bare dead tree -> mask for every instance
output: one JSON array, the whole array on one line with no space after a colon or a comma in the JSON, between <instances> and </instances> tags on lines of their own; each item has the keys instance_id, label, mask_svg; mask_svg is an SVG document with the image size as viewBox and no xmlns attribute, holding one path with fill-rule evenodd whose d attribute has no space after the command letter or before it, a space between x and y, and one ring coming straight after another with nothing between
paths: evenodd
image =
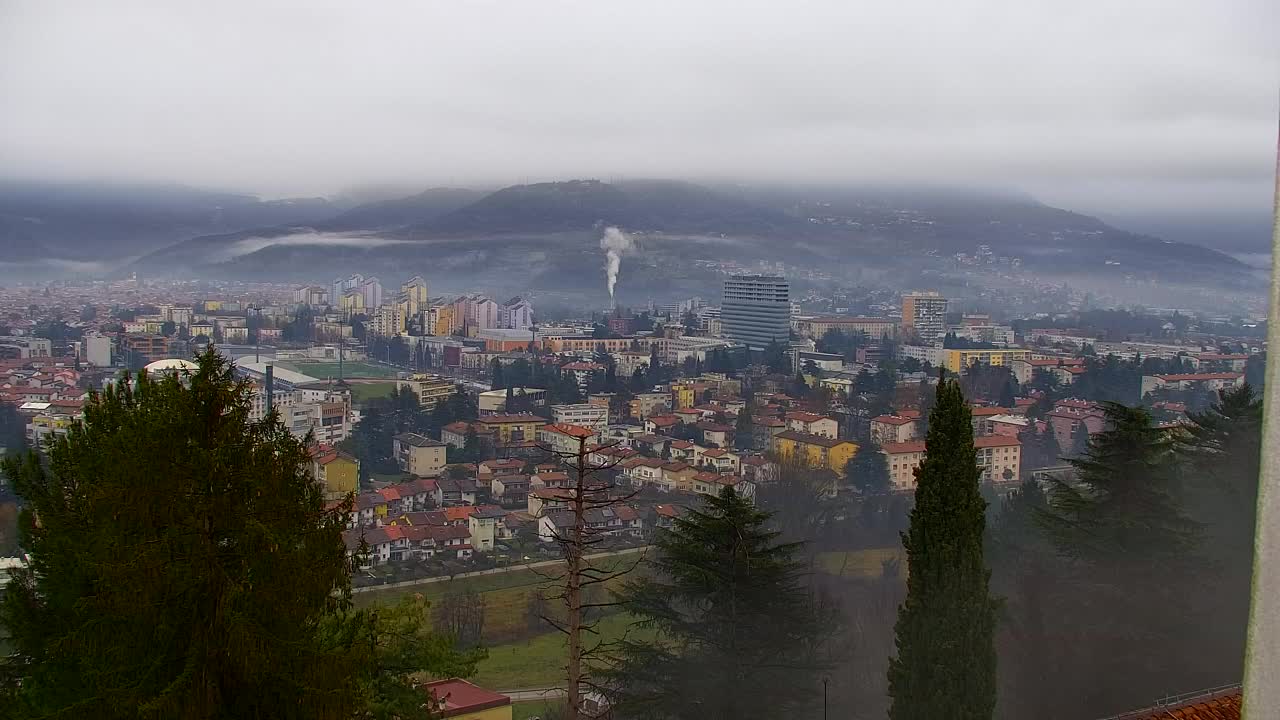
<instances>
[{"instance_id":1,"label":"bare dead tree","mask_svg":"<svg viewBox=\"0 0 1280 720\"><path fill-rule=\"evenodd\" d=\"M481 645L486 617L487 604L484 597L472 591L459 595L451 595L441 599L435 606L433 621L437 632L450 635L463 647L477 647Z\"/></svg>"},{"instance_id":2,"label":"bare dead tree","mask_svg":"<svg viewBox=\"0 0 1280 720\"><path fill-rule=\"evenodd\" d=\"M634 497L635 491L619 487L612 474L620 463L614 458L593 462L592 457L601 458L601 452L618 447L618 442L597 446L588 445L593 435L588 429L561 425L560 431L576 439L576 448L568 451L540 444L539 448L569 468L572 483L563 489L559 499L567 505L571 520L567 528L552 523L553 538L560 548L564 563L562 575L553 576L544 575L557 589L549 598L563 602L567 613L563 622L544 613L543 620L567 636L568 652L566 667L566 720L583 720L602 717L607 709L586 701L586 691L601 690L590 678L589 661L607 645L596 629L600 616L588 619L590 610L616 606L616 602L587 598L587 590L605 584L634 570L644 560L643 553L633 562L595 564L590 552L613 532L606 519L619 507Z\"/></svg>"}]
</instances>

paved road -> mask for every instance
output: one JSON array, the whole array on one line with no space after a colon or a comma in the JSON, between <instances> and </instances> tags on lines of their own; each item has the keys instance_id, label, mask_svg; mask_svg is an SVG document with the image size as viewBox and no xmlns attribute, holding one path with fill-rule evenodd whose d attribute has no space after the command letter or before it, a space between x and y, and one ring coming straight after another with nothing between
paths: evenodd
<instances>
[{"instance_id":1,"label":"paved road","mask_svg":"<svg viewBox=\"0 0 1280 720\"><path fill-rule=\"evenodd\" d=\"M543 700L561 698L566 696L566 692L563 688L555 687L548 688L519 689L515 690L502 690L498 692L511 698L513 702L522 702Z\"/></svg>"},{"instance_id":2,"label":"paved road","mask_svg":"<svg viewBox=\"0 0 1280 720\"><path fill-rule=\"evenodd\" d=\"M564 560L558 559L529 563L518 564L485 570L462 573L452 576L438 576L404 581L379 585L375 585L353 588L352 592L357 593L410 587L442 582L522 570L555 566L564 564ZM585 559L594 559L617 555L631 554L646 551L649 546L636 547L621 550L587 555Z\"/></svg>"}]
</instances>

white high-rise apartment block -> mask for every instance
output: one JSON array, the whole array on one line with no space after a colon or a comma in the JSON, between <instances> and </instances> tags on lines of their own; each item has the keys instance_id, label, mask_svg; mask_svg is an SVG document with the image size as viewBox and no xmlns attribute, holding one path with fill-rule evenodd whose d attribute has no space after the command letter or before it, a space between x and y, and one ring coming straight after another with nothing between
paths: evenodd
<instances>
[{"instance_id":1,"label":"white high-rise apartment block","mask_svg":"<svg viewBox=\"0 0 1280 720\"><path fill-rule=\"evenodd\" d=\"M83 344L84 360L88 363L97 367L109 367L112 363L112 341L110 337L95 333L85 335Z\"/></svg>"},{"instance_id":2,"label":"white high-rise apartment block","mask_svg":"<svg viewBox=\"0 0 1280 720\"><path fill-rule=\"evenodd\" d=\"M902 296L902 319L903 327L909 337L914 334L923 344L933 344L941 340L946 330L946 315L948 311L948 299L935 291L907 293Z\"/></svg>"}]
</instances>

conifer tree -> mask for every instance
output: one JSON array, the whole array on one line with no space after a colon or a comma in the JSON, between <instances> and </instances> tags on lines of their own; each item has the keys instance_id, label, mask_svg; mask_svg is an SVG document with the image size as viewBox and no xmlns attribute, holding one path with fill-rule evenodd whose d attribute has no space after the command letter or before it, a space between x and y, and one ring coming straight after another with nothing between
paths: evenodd
<instances>
[{"instance_id":1,"label":"conifer tree","mask_svg":"<svg viewBox=\"0 0 1280 720\"><path fill-rule=\"evenodd\" d=\"M1079 657L1065 673L1084 712L1098 713L1110 708L1133 706L1164 691L1174 679L1179 686L1204 687L1221 678L1221 668L1197 676L1193 663L1181 660L1199 627L1219 624L1223 618L1203 615L1197 609L1199 595L1186 592L1182 584L1187 577L1202 577L1208 572L1199 555L1202 527L1182 508L1183 484L1172 432L1156 426L1145 409L1105 403L1106 428L1091 437L1086 455L1071 460L1075 478L1051 480L1048 505L1038 519L1057 553L1068 560L1060 578L1073 602L1059 613L1058 623L1075 628L1073 643ZM1123 684L1088 681L1089 677L1125 677ZM1118 636L1132 640L1117 643Z\"/></svg>"},{"instance_id":2,"label":"conifer tree","mask_svg":"<svg viewBox=\"0 0 1280 720\"><path fill-rule=\"evenodd\" d=\"M1230 681L1241 676L1253 569L1257 502L1261 457L1262 399L1255 395L1254 388L1246 383L1237 388L1222 391L1218 401L1206 412L1189 414L1191 422L1178 437L1189 470L1186 505L1193 518L1204 525L1203 552L1210 561L1216 593L1201 595L1214 622L1202 624L1205 634L1205 664L1222 670L1222 677Z\"/></svg>"},{"instance_id":3,"label":"conifer tree","mask_svg":"<svg viewBox=\"0 0 1280 720\"><path fill-rule=\"evenodd\" d=\"M741 450L748 450L752 449L754 445L753 432L753 420L749 407L743 407L738 413L735 420L734 448Z\"/></svg>"},{"instance_id":4,"label":"conifer tree","mask_svg":"<svg viewBox=\"0 0 1280 720\"><path fill-rule=\"evenodd\" d=\"M902 536L908 559L908 592L895 627L897 656L890 660L889 674L890 720L990 720L996 702L996 656L993 644L996 603L989 594L989 577L983 550L986 504L980 493L970 411L957 382L940 380L930 419L925 459L916 472L917 489L908 531Z\"/></svg>"},{"instance_id":5,"label":"conifer tree","mask_svg":"<svg viewBox=\"0 0 1280 720\"><path fill-rule=\"evenodd\" d=\"M1072 429L1072 457L1078 457L1083 455L1089 450L1089 440L1090 434L1087 426L1084 422L1080 422Z\"/></svg>"},{"instance_id":6,"label":"conifer tree","mask_svg":"<svg viewBox=\"0 0 1280 720\"><path fill-rule=\"evenodd\" d=\"M490 384L492 389L501 389L505 387L504 368L497 358L494 358L491 363L490 372L491 376L491 380Z\"/></svg>"},{"instance_id":7,"label":"conifer tree","mask_svg":"<svg viewBox=\"0 0 1280 720\"><path fill-rule=\"evenodd\" d=\"M870 495L885 493L890 489L891 478L888 465L879 445L873 442L869 442L859 447L856 453L846 464L844 471L846 482L863 494Z\"/></svg>"},{"instance_id":8,"label":"conifer tree","mask_svg":"<svg viewBox=\"0 0 1280 720\"><path fill-rule=\"evenodd\" d=\"M701 509L691 509L668 531L661 531L655 541L654 573L628 582L618 596L623 608L640 619L639 626L657 630L656 636L646 640L623 638L616 652L616 661L603 678L618 712L626 717L689 720L734 720L751 717L783 717L813 705L826 664L821 651L823 639L835 633L831 617L802 584L804 564L796 558L801 544L781 542L778 534L766 528L770 516L728 487L718 496L709 498Z\"/></svg>"},{"instance_id":9,"label":"conifer tree","mask_svg":"<svg viewBox=\"0 0 1280 720\"><path fill-rule=\"evenodd\" d=\"M312 479L307 448L272 417L251 422L248 383L234 378L230 364L209 348L193 371L156 377L141 374L90 399L84 420L50 448L47 466L34 455L6 459L6 468L27 503L22 519L23 545L31 552L31 566L15 573L0 611L16 652L7 665L9 695L0 704L15 717L68 718L350 718L362 703L358 677L369 654L364 615L342 614L350 604L349 570L342 535L348 509L326 510L322 492Z\"/></svg>"},{"instance_id":10,"label":"conifer tree","mask_svg":"<svg viewBox=\"0 0 1280 720\"><path fill-rule=\"evenodd\" d=\"M1177 482L1173 436L1155 425L1146 410L1114 403L1104 403L1107 429L1090 437L1084 456L1070 460L1076 475L1075 482L1055 481L1049 492L1051 510L1043 515L1043 522L1063 552L1092 563L1118 560L1143 562L1159 558L1172 559L1183 555L1197 544L1197 525L1190 520L1177 501Z\"/></svg>"}]
</instances>

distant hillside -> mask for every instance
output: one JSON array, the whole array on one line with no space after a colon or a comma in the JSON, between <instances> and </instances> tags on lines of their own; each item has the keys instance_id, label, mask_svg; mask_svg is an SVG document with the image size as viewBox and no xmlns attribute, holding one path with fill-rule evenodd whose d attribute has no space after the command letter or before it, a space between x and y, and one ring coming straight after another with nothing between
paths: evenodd
<instances>
[{"instance_id":1,"label":"distant hillside","mask_svg":"<svg viewBox=\"0 0 1280 720\"><path fill-rule=\"evenodd\" d=\"M801 224L783 214L728 197L694 184L671 181L644 181L608 184L593 179L507 187L435 220L406 228L415 237L451 234L487 234L521 232L563 232L585 230L606 225L614 225L632 230L692 233L716 233L758 235L804 228Z\"/></svg>"},{"instance_id":2,"label":"distant hillside","mask_svg":"<svg viewBox=\"0 0 1280 720\"><path fill-rule=\"evenodd\" d=\"M1057 273L1155 273L1169 279L1189 280L1199 273L1242 271L1245 267L1228 254L1193 244L1146 236L1116 228L1092 216L1048 206L1022 194L933 188L873 188L817 189L749 189L740 191L744 198L808 220L811 226L844 232L866 241L889 241L906 251L949 255L974 252L984 244L995 254L1019 258L1025 268Z\"/></svg>"},{"instance_id":3,"label":"distant hillside","mask_svg":"<svg viewBox=\"0 0 1280 720\"><path fill-rule=\"evenodd\" d=\"M341 210L322 198L311 198L263 202L251 196L207 191L176 186L113 185L85 183L22 182L10 180L0 182L0 247L17 248L25 259L51 259L80 261L121 260L200 235L285 223L305 223L334 215Z\"/></svg>"},{"instance_id":4,"label":"distant hillside","mask_svg":"<svg viewBox=\"0 0 1280 720\"><path fill-rule=\"evenodd\" d=\"M484 197L484 193L475 190L452 188L433 188L412 196L363 204L340 214L319 225L318 229L337 231L397 228L430 221L464 207Z\"/></svg>"},{"instance_id":5,"label":"distant hillside","mask_svg":"<svg viewBox=\"0 0 1280 720\"><path fill-rule=\"evenodd\" d=\"M1247 268L1228 255L1198 245L1168 241L1121 230L1089 216L1044 205L1022 194L937 188L828 188L706 187L683 182L657 180L616 183L578 180L508 187L482 196L470 191L443 189L362 205L317 222L280 224L195 237L151 254L137 264L149 272L223 277L305 279L355 268L393 278L424 272L443 282L519 291L602 292L597 280L604 257L597 243L604 226L616 225L634 236L638 247L623 263L622 292L695 292L717 282L716 268L728 260L746 268L758 263L782 263L835 276L871 272L918 273L927 268L942 273L965 267L955 256L977 254L981 248L1027 276L1221 287L1257 281Z\"/></svg>"}]
</instances>

